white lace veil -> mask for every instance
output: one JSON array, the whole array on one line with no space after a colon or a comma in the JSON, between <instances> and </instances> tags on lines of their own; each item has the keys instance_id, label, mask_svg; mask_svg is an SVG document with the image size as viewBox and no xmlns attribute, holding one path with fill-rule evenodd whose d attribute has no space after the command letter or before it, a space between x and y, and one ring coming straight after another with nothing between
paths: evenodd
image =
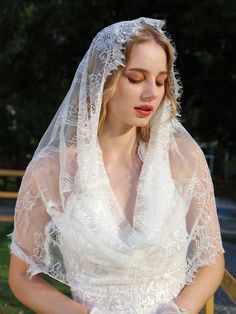
<instances>
[{"instance_id":1,"label":"white lace veil","mask_svg":"<svg viewBox=\"0 0 236 314\"><path fill-rule=\"evenodd\" d=\"M139 282L152 278L165 278L162 290L169 289L170 278L178 278L179 271L183 270L184 276L178 279L178 287L171 291L172 297L187 283L192 281L195 272L200 266L213 264L217 254L224 252L222 245L212 183L205 157L197 144L183 127L176 117L168 119L171 115L170 101L165 97L160 108L152 118L150 139L148 143L140 141L139 154L143 164L140 176L132 226L127 220L118 205L106 174L97 135L104 85L108 76L119 66L124 66L123 44L128 42L141 31L144 25L150 25L162 33L163 21L146 18L140 18L135 20L116 23L100 31L93 40L89 49L79 65L68 93L42 139L32 159L27 168L20 188L15 211L15 224L12 236L11 252L29 264L27 273L29 278L38 273L45 273L72 287L91 294L96 285L121 284ZM172 93L176 102L181 92L172 66ZM168 301L167 295L163 292L159 302Z\"/></svg>"}]
</instances>

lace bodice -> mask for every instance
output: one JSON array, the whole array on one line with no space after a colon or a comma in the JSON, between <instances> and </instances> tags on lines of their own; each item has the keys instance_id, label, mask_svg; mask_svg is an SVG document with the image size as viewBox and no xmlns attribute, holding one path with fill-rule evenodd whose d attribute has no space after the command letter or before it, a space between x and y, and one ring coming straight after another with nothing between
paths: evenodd
<instances>
[{"instance_id":1,"label":"lace bodice","mask_svg":"<svg viewBox=\"0 0 236 314\"><path fill-rule=\"evenodd\" d=\"M109 247L90 247L93 260L87 260L81 252L79 263L79 273L71 272L73 283L72 295L75 300L86 306L92 306L96 305L103 313L151 313L162 304L168 302L172 299L177 296L185 281L185 268L187 245L187 235L185 217L185 208L182 203L179 213L171 223L178 224L179 228L175 228L170 237L165 239L164 243L158 242L147 245L141 245L140 248L129 257L130 260L124 260L120 262L115 262L115 256L109 256ZM115 225L113 220L117 220L117 212L115 217L111 215L104 217L103 224L107 231L107 238L116 243L117 247L122 246L124 240L127 251L129 247L135 246L134 238L139 235L139 231L133 229L127 222L126 230L130 237L126 240L119 230L119 226ZM81 221L81 214L77 208L79 200L71 200L70 216L72 215L76 227ZM76 247L82 251L88 249L89 243L77 230L76 235ZM92 208L99 205L99 193L95 192L88 197L89 202L88 206ZM73 263L71 259L71 254L68 254L68 248L65 244L65 254L64 259L65 267L70 268ZM139 145L139 157L144 159L145 149L145 142ZM156 267L151 270L148 266L148 259L156 260ZM73 236L67 227L66 243L73 241ZM97 258L102 252L104 255L104 263L97 263ZM109 184L104 168L102 179ZM101 236L99 229L96 229L96 235L98 242ZM112 260L116 265L110 267L107 258ZM136 262L137 266L133 268L129 263L132 264L132 259ZM122 217L120 217L120 224L124 224ZM73 224L69 229L73 231ZM60 222L67 225L66 221ZM152 229L148 230L151 234ZM165 264L162 263L164 258ZM69 258L67 261L67 254Z\"/></svg>"}]
</instances>

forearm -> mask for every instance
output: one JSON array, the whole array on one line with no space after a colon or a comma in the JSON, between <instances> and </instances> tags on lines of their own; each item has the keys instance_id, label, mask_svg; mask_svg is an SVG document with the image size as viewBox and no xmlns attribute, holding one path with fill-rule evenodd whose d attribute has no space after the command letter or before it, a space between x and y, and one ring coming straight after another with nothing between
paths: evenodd
<instances>
[{"instance_id":1,"label":"forearm","mask_svg":"<svg viewBox=\"0 0 236 314\"><path fill-rule=\"evenodd\" d=\"M224 258L223 254L219 254L216 258L216 264L210 266L206 266L199 268L192 283L185 286L185 287L177 298L175 302L178 306L184 308L191 314L195 314L199 312L214 293L219 286L222 280L224 272Z\"/></svg>"},{"instance_id":2,"label":"forearm","mask_svg":"<svg viewBox=\"0 0 236 314\"><path fill-rule=\"evenodd\" d=\"M36 313L45 314L62 314L66 313L75 314L85 314L89 313L88 309L87 309L80 304L74 301L56 289L45 280L38 275L33 277L32 279L28 279L24 274L19 274L10 285L12 291L19 301L20 301Z\"/></svg>"}]
</instances>

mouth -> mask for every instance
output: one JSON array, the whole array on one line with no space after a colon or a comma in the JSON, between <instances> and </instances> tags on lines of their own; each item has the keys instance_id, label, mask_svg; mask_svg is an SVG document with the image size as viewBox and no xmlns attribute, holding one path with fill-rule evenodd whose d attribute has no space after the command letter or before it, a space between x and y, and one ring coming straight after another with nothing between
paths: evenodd
<instances>
[{"instance_id":1,"label":"mouth","mask_svg":"<svg viewBox=\"0 0 236 314\"><path fill-rule=\"evenodd\" d=\"M142 106L136 107L134 108L138 114L145 117L150 115L152 112L154 108L152 107L154 106L148 105L144 105Z\"/></svg>"}]
</instances>

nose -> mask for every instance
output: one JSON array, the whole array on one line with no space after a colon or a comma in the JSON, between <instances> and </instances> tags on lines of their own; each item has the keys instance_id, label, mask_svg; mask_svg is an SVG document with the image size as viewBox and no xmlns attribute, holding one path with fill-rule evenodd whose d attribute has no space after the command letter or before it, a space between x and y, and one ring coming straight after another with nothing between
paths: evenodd
<instances>
[{"instance_id":1,"label":"nose","mask_svg":"<svg viewBox=\"0 0 236 314\"><path fill-rule=\"evenodd\" d=\"M156 84L156 82L148 82L145 86L142 93L142 97L141 97L143 101L150 101L155 100L158 96L158 88Z\"/></svg>"}]
</instances>

